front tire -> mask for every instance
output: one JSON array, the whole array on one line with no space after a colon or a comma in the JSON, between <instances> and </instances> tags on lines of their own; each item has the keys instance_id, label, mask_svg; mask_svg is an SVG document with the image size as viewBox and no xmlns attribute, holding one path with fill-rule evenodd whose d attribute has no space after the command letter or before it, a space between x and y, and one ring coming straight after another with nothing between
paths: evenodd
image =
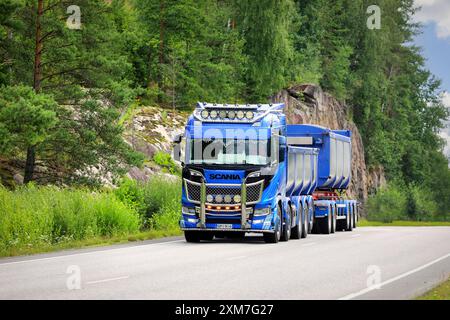
<instances>
[{"instance_id":1,"label":"front tire","mask_svg":"<svg viewBox=\"0 0 450 320\"><path fill-rule=\"evenodd\" d=\"M199 243L200 241L200 235L198 231L185 231L184 233L186 242L191 243Z\"/></svg>"},{"instance_id":2,"label":"front tire","mask_svg":"<svg viewBox=\"0 0 450 320\"><path fill-rule=\"evenodd\" d=\"M280 241L281 235L282 224L281 215L281 208L278 204L277 209L277 214L279 218L275 226L275 229L273 233L264 233L263 236L265 242L268 243L277 243Z\"/></svg>"}]
</instances>

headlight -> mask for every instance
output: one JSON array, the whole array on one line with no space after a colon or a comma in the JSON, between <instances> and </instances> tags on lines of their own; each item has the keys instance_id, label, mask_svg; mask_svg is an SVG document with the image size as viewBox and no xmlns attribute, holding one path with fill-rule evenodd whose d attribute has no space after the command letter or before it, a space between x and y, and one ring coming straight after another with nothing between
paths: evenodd
<instances>
[{"instance_id":1,"label":"headlight","mask_svg":"<svg viewBox=\"0 0 450 320\"><path fill-rule=\"evenodd\" d=\"M222 195L218 195L215 197L215 201L218 203L221 203L223 200L223 196Z\"/></svg>"},{"instance_id":2,"label":"headlight","mask_svg":"<svg viewBox=\"0 0 450 320\"><path fill-rule=\"evenodd\" d=\"M250 111L247 111L246 114L246 118L250 120L253 119L254 115L254 112Z\"/></svg>"},{"instance_id":3,"label":"headlight","mask_svg":"<svg viewBox=\"0 0 450 320\"><path fill-rule=\"evenodd\" d=\"M197 171L191 170L190 169L190 173L192 176L196 176L203 177L201 173Z\"/></svg>"},{"instance_id":4,"label":"headlight","mask_svg":"<svg viewBox=\"0 0 450 320\"><path fill-rule=\"evenodd\" d=\"M195 215L195 208L193 207L184 207L183 205L182 209L182 213L188 215Z\"/></svg>"},{"instance_id":5,"label":"headlight","mask_svg":"<svg viewBox=\"0 0 450 320\"><path fill-rule=\"evenodd\" d=\"M224 110L223 110L219 112L219 116L221 119L225 119L227 116L227 112Z\"/></svg>"},{"instance_id":6,"label":"headlight","mask_svg":"<svg viewBox=\"0 0 450 320\"><path fill-rule=\"evenodd\" d=\"M271 213L271 209L270 207L266 207L266 208L255 209L254 214L254 216L260 216L269 215Z\"/></svg>"},{"instance_id":7,"label":"headlight","mask_svg":"<svg viewBox=\"0 0 450 320\"><path fill-rule=\"evenodd\" d=\"M201 113L201 117L204 119L207 119L209 116L209 112L207 110L203 110Z\"/></svg>"},{"instance_id":8,"label":"headlight","mask_svg":"<svg viewBox=\"0 0 450 320\"><path fill-rule=\"evenodd\" d=\"M240 203L241 199L241 196L239 195L235 195L233 199L235 203Z\"/></svg>"},{"instance_id":9,"label":"headlight","mask_svg":"<svg viewBox=\"0 0 450 320\"><path fill-rule=\"evenodd\" d=\"M206 199L208 203L212 203L214 199L212 195L207 195Z\"/></svg>"},{"instance_id":10,"label":"headlight","mask_svg":"<svg viewBox=\"0 0 450 320\"><path fill-rule=\"evenodd\" d=\"M230 120L234 120L236 116L236 112L232 110L228 112L228 117Z\"/></svg>"},{"instance_id":11,"label":"headlight","mask_svg":"<svg viewBox=\"0 0 450 320\"><path fill-rule=\"evenodd\" d=\"M245 115L243 111L241 110L237 112L236 115L239 120L243 119Z\"/></svg>"},{"instance_id":12,"label":"headlight","mask_svg":"<svg viewBox=\"0 0 450 320\"><path fill-rule=\"evenodd\" d=\"M226 195L224 198L225 203L230 203L232 199L233 198L229 195Z\"/></svg>"},{"instance_id":13,"label":"headlight","mask_svg":"<svg viewBox=\"0 0 450 320\"><path fill-rule=\"evenodd\" d=\"M212 110L210 113L210 117L213 119L216 119L218 115L217 111L216 110Z\"/></svg>"}]
</instances>

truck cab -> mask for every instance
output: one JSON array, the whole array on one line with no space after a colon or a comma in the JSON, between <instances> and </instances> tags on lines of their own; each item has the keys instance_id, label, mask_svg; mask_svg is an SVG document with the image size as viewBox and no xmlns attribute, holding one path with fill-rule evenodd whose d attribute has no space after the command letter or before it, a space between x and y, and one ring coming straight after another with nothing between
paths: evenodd
<instances>
[{"instance_id":1,"label":"truck cab","mask_svg":"<svg viewBox=\"0 0 450 320\"><path fill-rule=\"evenodd\" d=\"M286 117L283 112L284 104L237 105L198 103L197 107L189 118L183 135L175 139L174 158L182 163L182 208L180 225L188 242L198 242L202 240L210 240L214 237L242 237L249 233L262 233L266 242L275 243L279 241L305 237L312 231L315 213L313 198L320 177L318 161L320 149L313 145L309 145L309 141L314 142L313 138L298 134L299 128L292 130L286 124Z\"/></svg>"}]
</instances>

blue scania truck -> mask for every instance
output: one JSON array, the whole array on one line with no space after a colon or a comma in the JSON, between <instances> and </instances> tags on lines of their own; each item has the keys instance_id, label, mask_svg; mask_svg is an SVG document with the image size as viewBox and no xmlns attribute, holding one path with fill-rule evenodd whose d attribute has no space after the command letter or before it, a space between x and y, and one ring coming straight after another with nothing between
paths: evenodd
<instances>
[{"instance_id":1,"label":"blue scania truck","mask_svg":"<svg viewBox=\"0 0 450 320\"><path fill-rule=\"evenodd\" d=\"M235 105L199 103L187 123L184 134L176 137L174 143L174 158L182 163L182 208L180 224L187 242L197 242L226 237L243 237L249 233L261 233L265 242L269 243L304 238L311 232L328 234L343 230L350 231L357 226L357 201L345 198L345 192L351 180L351 131L334 130L314 125L288 125L283 110L285 104Z\"/></svg>"}]
</instances>

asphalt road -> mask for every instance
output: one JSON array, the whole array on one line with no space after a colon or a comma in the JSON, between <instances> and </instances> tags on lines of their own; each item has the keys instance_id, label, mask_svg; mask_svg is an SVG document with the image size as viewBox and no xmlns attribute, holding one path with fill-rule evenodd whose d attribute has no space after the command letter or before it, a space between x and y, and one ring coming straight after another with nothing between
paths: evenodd
<instances>
[{"instance_id":1,"label":"asphalt road","mask_svg":"<svg viewBox=\"0 0 450 320\"><path fill-rule=\"evenodd\" d=\"M241 241L219 240L197 244L188 244L181 238L175 238L93 249L66 251L58 253L5 259L0 259L0 299L242 299L410 299L426 291L450 275L450 227L367 227L357 229L352 232L340 232L333 235L310 235L305 239L276 244L265 244L257 236Z\"/></svg>"}]
</instances>

